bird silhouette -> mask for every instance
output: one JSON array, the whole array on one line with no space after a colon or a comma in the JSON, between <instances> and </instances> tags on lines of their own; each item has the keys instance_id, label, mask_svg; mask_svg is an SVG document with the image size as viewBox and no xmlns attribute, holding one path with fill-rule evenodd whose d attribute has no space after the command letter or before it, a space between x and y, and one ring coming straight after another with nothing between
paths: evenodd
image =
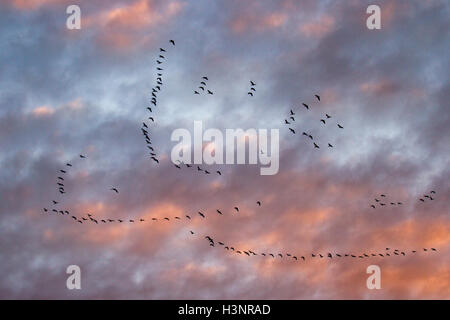
<instances>
[{"instance_id":1,"label":"bird silhouette","mask_svg":"<svg viewBox=\"0 0 450 320\"><path fill-rule=\"evenodd\" d=\"M305 108L309 110L309 106L307 104L303 103L302 104Z\"/></svg>"},{"instance_id":2,"label":"bird silhouette","mask_svg":"<svg viewBox=\"0 0 450 320\"><path fill-rule=\"evenodd\" d=\"M295 134L295 130L291 128L289 128L290 131L294 134Z\"/></svg>"},{"instance_id":3,"label":"bird silhouette","mask_svg":"<svg viewBox=\"0 0 450 320\"><path fill-rule=\"evenodd\" d=\"M336 125L341 129L345 128L339 124Z\"/></svg>"},{"instance_id":4,"label":"bird silhouette","mask_svg":"<svg viewBox=\"0 0 450 320\"><path fill-rule=\"evenodd\" d=\"M170 43L175 46L175 44L174 40L169 40Z\"/></svg>"},{"instance_id":5,"label":"bird silhouette","mask_svg":"<svg viewBox=\"0 0 450 320\"><path fill-rule=\"evenodd\" d=\"M117 192L115 193L119 193L120 192L116 189L118 188L114 188L114 187L109 190L111 190Z\"/></svg>"},{"instance_id":6,"label":"bird silhouette","mask_svg":"<svg viewBox=\"0 0 450 320\"><path fill-rule=\"evenodd\" d=\"M315 96L318 100L319 102L320 100L320 96L316 94Z\"/></svg>"}]
</instances>

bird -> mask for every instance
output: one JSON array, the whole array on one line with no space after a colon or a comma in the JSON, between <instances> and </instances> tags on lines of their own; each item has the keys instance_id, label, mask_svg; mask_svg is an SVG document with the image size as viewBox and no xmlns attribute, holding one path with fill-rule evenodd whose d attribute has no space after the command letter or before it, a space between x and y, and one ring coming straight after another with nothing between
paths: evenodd
<instances>
[{"instance_id":1,"label":"bird","mask_svg":"<svg viewBox=\"0 0 450 320\"><path fill-rule=\"evenodd\" d=\"M199 92L198 91L194 91L194 94L199 94Z\"/></svg>"},{"instance_id":2,"label":"bird","mask_svg":"<svg viewBox=\"0 0 450 320\"><path fill-rule=\"evenodd\" d=\"M253 96L253 93L251 92L246 93L251 96Z\"/></svg>"},{"instance_id":3,"label":"bird","mask_svg":"<svg viewBox=\"0 0 450 320\"><path fill-rule=\"evenodd\" d=\"M192 235L195 234L193 231L190 231L190 232Z\"/></svg>"},{"instance_id":4,"label":"bird","mask_svg":"<svg viewBox=\"0 0 450 320\"><path fill-rule=\"evenodd\" d=\"M162 48L160 48L160 52L166 52L166 50Z\"/></svg>"},{"instance_id":5,"label":"bird","mask_svg":"<svg viewBox=\"0 0 450 320\"><path fill-rule=\"evenodd\" d=\"M295 130L291 128L289 128L290 131L294 134L295 134Z\"/></svg>"},{"instance_id":6,"label":"bird","mask_svg":"<svg viewBox=\"0 0 450 320\"><path fill-rule=\"evenodd\" d=\"M171 220L167 217L166 217L163 219L169 221Z\"/></svg>"},{"instance_id":7,"label":"bird","mask_svg":"<svg viewBox=\"0 0 450 320\"><path fill-rule=\"evenodd\" d=\"M379 195L382 197L386 197L386 195L384 194Z\"/></svg>"},{"instance_id":8,"label":"bird","mask_svg":"<svg viewBox=\"0 0 450 320\"><path fill-rule=\"evenodd\" d=\"M315 148L320 148L315 142L314 145Z\"/></svg>"},{"instance_id":9,"label":"bird","mask_svg":"<svg viewBox=\"0 0 450 320\"><path fill-rule=\"evenodd\" d=\"M59 203L60 202L58 202L54 200L52 200L53 204L55 205Z\"/></svg>"},{"instance_id":10,"label":"bird","mask_svg":"<svg viewBox=\"0 0 450 320\"><path fill-rule=\"evenodd\" d=\"M153 117L151 117L147 118L153 122L155 121Z\"/></svg>"},{"instance_id":11,"label":"bird","mask_svg":"<svg viewBox=\"0 0 450 320\"><path fill-rule=\"evenodd\" d=\"M239 212L239 208L238 207L234 207L234 209L238 212Z\"/></svg>"},{"instance_id":12,"label":"bird","mask_svg":"<svg viewBox=\"0 0 450 320\"><path fill-rule=\"evenodd\" d=\"M114 188L114 187L109 190L111 190L117 192L115 193L119 193L120 192L116 189L118 188Z\"/></svg>"},{"instance_id":13,"label":"bird","mask_svg":"<svg viewBox=\"0 0 450 320\"><path fill-rule=\"evenodd\" d=\"M437 193L433 190L429 192L432 194L433 194Z\"/></svg>"},{"instance_id":14,"label":"bird","mask_svg":"<svg viewBox=\"0 0 450 320\"><path fill-rule=\"evenodd\" d=\"M66 166L72 167L73 166L69 163L66 163Z\"/></svg>"},{"instance_id":15,"label":"bird","mask_svg":"<svg viewBox=\"0 0 450 320\"><path fill-rule=\"evenodd\" d=\"M223 214L219 209L216 210L217 212L218 213L221 215L223 215Z\"/></svg>"},{"instance_id":16,"label":"bird","mask_svg":"<svg viewBox=\"0 0 450 320\"><path fill-rule=\"evenodd\" d=\"M256 91L256 89L252 87L253 88L249 88L251 89L249 90Z\"/></svg>"},{"instance_id":17,"label":"bird","mask_svg":"<svg viewBox=\"0 0 450 320\"><path fill-rule=\"evenodd\" d=\"M207 93L211 95L213 95L213 92L209 90L207 90Z\"/></svg>"},{"instance_id":18,"label":"bird","mask_svg":"<svg viewBox=\"0 0 450 320\"><path fill-rule=\"evenodd\" d=\"M251 85L254 86L257 84L252 81L250 81Z\"/></svg>"},{"instance_id":19,"label":"bird","mask_svg":"<svg viewBox=\"0 0 450 320\"><path fill-rule=\"evenodd\" d=\"M80 158L86 158L84 155L80 154L80 156L79 154Z\"/></svg>"},{"instance_id":20,"label":"bird","mask_svg":"<svg viewBox=\"0 0 450 320\"><path fill-rule=\"evenodd\" d=\"M375 205L371 205L371 207L375 209Z\"/></svg>"},{"instance_id":21,"label":"bird","mask_svg":"<svg viewBox=\"0 0 450 320\"><path fill-rule=\"evenodd\" d=\"M336 125L341 129L345 128L339 124Z\"/></svg>"},{"instance_id":22,"label":"bird","mask_svg":"<svg viewBox=\"0 0 450 320\"><path fill-rule=\"evenodd\" d=\"M220 171L216 171L217 174L222 175Z\"/></svg>"},{"instance_id":23,"label":"bird","mask_svg":"<svg viewBox=\"0 0 450 320\"><path fill-rule=\"evenodd\" d=\"M209 80L208 77L204 76L201 78L207 81Z\"/></svg>"},{"instance_id":24,"label":"bird","mask_svg":"<svg viewBox=\"0 0 450 320\"><path fill-rule=\"evenodd\" d=\"M305 108L309 110L309 106L307 104L303 103L302 104Z\"/></svg>"},{"instance_id":25,"label":"bird","mask_svg":"<svg viewBox=\"0 0 450 320\"><path fill-rule=\"evenodd\" d=\"M324 123L325 125L326 123L324 119L320 119L320 121Z\"/></svg>"},{"instance_id":26,"label":"bird","mask_svg":"<svg viewBox=\"0 0 450 320\"><path fill-rule=\"evenodd\" d=\"M285 124L289 124L291 123L286 120L288 119L285 119Z\"/></svg>"},{"instance_id":27,"label":"bird","mask_svg":"<svg viewBox=\"0 0 450 320\"><path fill-rule=\"evenodd\" d=\"M259 205L257 206L261 206L261 201L260 201L255 202Z\"/></svg>"},{"instance_id":28,"label":"bird","mask_svg":"<svg viewBox=\"0 0 450 320\"><path fill-rule=\"evenodd\" d=\"M66 173L66 171L64 170L60 170L61 173Z\"/></svg>"},{"instance_id":29,"label":"bird","mask_svg":"<svg viewBox=\"0 0 450 320\"><path fill-rule=\"evenodd\" d=\"M320 100L320 96L316 94L315 96L318 100L319 102Z\"/></svg>"},{"instance_id":30,"label":"bird","mask_svg":"<svg viewBox=\"0 0 450 320\"><path fill-rule=\"evenodd\" d=\"M170 40L169 42L173 45L175 46L175 44L174 40Z\"/></svg>"},{"instance_id":31,"label":"bird","mask_svg":"<svg viewBox=\"0 0 450 320\"><path fill-rule=\"evenodd\" d=\"M203 213L199 212L197 213L203 218L205 218L205 215Z\"/></svg>"},{"instance_id":32,"label":"bird","mask_svg":"<svg viewBox=\"0 0 450 320\"><path fill-rule=\"evenodd\" d=\"M157 159L153 156L150 158L152 159L156 162L159 163L159 160Z\"/></svg>"},{"instance_id":33,"label":"bird","mask_svg":"<svg viewBox=\"0 0 450 320\"><path fill-rule=\"evenodd\" d=\"M48 209L47 208L43 208L44 212L48 212Z\"/></svg>"},{"instance_id":34,"label":"bird","mask_svg":"<svg viewBox=\"0 0 450 320\"><path fill-rule=\"evenodd\" d=\"M421 198L419 200L423 202L425 202L425 200Z\"/></svg>"},{"instance_id":35,"label":"bird","mask_svg":"<svg viewBox=\"0 0 450 320\"><path fill-rule=\"evenodd\" d=\"M327 114L325 114L327 119L331 118L331 116Z\"/></svg>"},{"instance_id":36,"label":"bird","mask_svg":"<svg viewBox=\"0 0 450 320\"><path fill-rule=\"evenodd\" d=\"M328 147L332 147L334 146L329 143L328 144Z\"/></svg>"}]
</instances>

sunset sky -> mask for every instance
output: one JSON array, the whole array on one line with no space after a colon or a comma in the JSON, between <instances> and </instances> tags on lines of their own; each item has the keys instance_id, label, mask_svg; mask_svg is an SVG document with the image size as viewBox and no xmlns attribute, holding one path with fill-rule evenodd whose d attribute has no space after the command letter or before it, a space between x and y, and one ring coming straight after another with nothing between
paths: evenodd
<instances>
[{"instance_id":1,"label":"sunset sky","mask_svg":"<svg viewBox=\"0 0 450 320\"><path fill-rule=\"evenodd\" d=\"M450 2L446 0L335 1L301 0L259 1L218 0L0 0L0 299L450 299L450 59ZM280 129L279 174L262 177L259 165L201 165L214 174L206 175L193 168L177 169L170 160L172 131L179 128L193 129L194 120L202 121L205 128ZM55 207L81 218L90 214L100 219L146 219L135 223L78 223L68 216L43 212L43 208L53 209L52 200L61 202ZM164 48L163 85L152 113L156 123L147 120L160 46ZM282 253L284 258L238 255L219 246L209 247L204 235L245 251ZM81 7L81 30L66 29L66 7L74 3ZM81 266L81 290L66 289L66 269L70 265ZM358 258L337 258L335 254L385 253L387 247L406 252L406 256ZM366 8L372 3L381 7L381 30L368 30ZM369 290L366 286L368 265L381 267L381 290ZM145 120L160 164L151 160L140 128ZM209 78L207 86L215 95L194 95L203 75ZM65 196L57 193L59 169L66 169ZM386 194L388 206L371 208L380 194ZM316 150L302 132L310 132L322 148ZM291 108L295 113L295 122L285 126ZM247 95L251 80L256 83L254 97ZM306 261L295 261L284 254L306 256ZM330 251L334 258L311 258L311 253L327 255ZM418 201L435 189L434 200ZM319 121L326 113L332 116L325 126ZM152 221L151 217L170 217L170 221ZM205 220L198 216L198 210L206 214ZM390 201L403 203L391 207Z\"/></svg>"}]
</instances>

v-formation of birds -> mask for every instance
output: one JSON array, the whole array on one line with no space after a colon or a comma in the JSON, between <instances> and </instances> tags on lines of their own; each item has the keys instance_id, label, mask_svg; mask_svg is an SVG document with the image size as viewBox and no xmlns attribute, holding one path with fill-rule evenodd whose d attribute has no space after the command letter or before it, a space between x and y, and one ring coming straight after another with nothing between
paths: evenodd
<instances>
[{"instance_id":1,"label":"v-formation of birds","mask_svg":"<svg viewBox=\"0 0 450 320\"><path fill-rule=\"evenodd\" d=\"M160 48L158 57L156 61L157 64L156 83L152 90L150 103L152 104L145 109L150 113L149 120L154 124L153 108L157 107L158 95L162 89L163 83L163 70L162 65L166 61L168 51L164 48ZM124 223L145 222L146 220L142 218L128 219L114 219L108 218L98 219L89 213L85 216L79 217L71 215L71 218L78 223L91 222L96 224L103 223ZM150 157L154 162L159 163L156 153L151 141L149 130L149 125L144 121L141 128L147 147L150 151ZM244 254L248 256L255 255L265 256L275 258L275 253L257 253L251 250L238 250L231 246L227 246L221 241L216 242L227 250L240 254ZM171 217L154 217L150 219L153 221L165 221L186 220L190 220L195 216L205 219L206 217L205 213L198 211L196 215L188 215ZM209 80L207 76L203 76L198 87L194 92L196 94L205 93L213 96L213 93L207 86ZM335 257L342 257L363 258L371 256L390 256L389 252L382 253L376 253L357 255L348 253L344 254L334 253ZM64 174L68 171L60 168L60 174L57 178L58 192L62 195L66 194ZM295 121L295 112L291 109L289 116L285 121L293 135L297 133L291 126ZM278 253L279 258L290 257L296 261L300 258L306 260L305 256ZM433 195L437 192L431 191L429 195L425 195L418 200L423 202L430 200L434 200ZM314 148L320 148L310 133L304 131L302 134L312 141ZM255 87L256 83L250 80L249 96L253 96L256 91ZM67 210L60 210L53 208L51 212L58 213L69 217L71 213ZM333 117L326 113L319 121L325 126L328 120ZM371 205L372 208L376 208L376 204L383 206L387 205L379 199L375 198L376 203ZM211 246L215 247L215 241L209 236L205 236ZM396 255L406 255L405 251L396 250L391 254ZM197 171L210 175L210 172L197 166ZM110 190L116 194L120 194L118 187L111 187ZM311 258L318 257L323 258L325 255L312 253ZM303 103L301 104L306 110L310 110L310 105ZM402 202L390 202L390 205L402 205ZM238 214L239 208L235 205L232 210ZM175 164L176 168L181 169L183 163ZM53 206L59 205L59 201L52 200ZM222 210L216 209L216 214L223 215ZM169 43L175 47L175 41L170 39ZM321 99L319 95L314 95L319 103ZM85 155L79 155L79 159L86 159ZM337 123L338 129L343 129L342 125ZM66 167L71 168L72 164L67 162ZM192 165L184 164L188 168L194 168ZM218 169L215 173L222 176L222 174ZM327 257L332 258L332 253L328 253ZM261 207L261 202L257 200L257 205ZM43 208L44 212L49 212L49 209ZM329 148L333 147L332 143L328 143ZM191 230L190 234L194 236L195 232ZM434 247L430 251L437 251ZM386 197L383 193L380 198ZM429 249L423 248L423 252ZM411 252L416 253L416 249Z\"/></svg>"},{"instance_id":2,"label":"v-formation of birds","mask_svg":"<svg viewBox=\"0 0 450 320\"><path fill-rule=\"evenodd\" d=\"M295 123L295 117L296 113L291 109L288 118L284 119L284 124L289 126L288 127L289 131L293 134L297 134L296 130L292 128ZM312 143L315 149L320 149L320 146L311 133L306 132L308 131L304 131L303 130L302 135L311 140ZM332 117L332 116L327 113L325 113L323 118L319 120L323 125L327 125ZM305 109L309 111L311 107L310 106L310 105L303 102L302 105ZM316 94L315 97L318 102L322 101L321 100L320 95ZM329 148L333 148L335 146L329 142L327 144L328 149ZM344 128L341 124L337 123L336 123L338 128L340 129L344 129Z\"/></svg>"}]
</instances>

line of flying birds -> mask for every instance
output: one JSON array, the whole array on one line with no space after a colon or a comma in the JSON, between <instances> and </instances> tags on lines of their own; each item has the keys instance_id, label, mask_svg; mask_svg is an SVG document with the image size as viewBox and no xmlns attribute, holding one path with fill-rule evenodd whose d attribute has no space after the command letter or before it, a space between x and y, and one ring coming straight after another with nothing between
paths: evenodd
<instances>
[{"instance_id":1,"label":"line of flying birds","mask_svg":"<svg viewBox=\"0 0 450 320\"><path fill-rule=\"evenodd\" d=\"M208 235L203 238L208 242L210 247L216 247L216 243L217 244L222 247L229 252L241 255L251 256L255 256L270 257L274 259L278 257L282 259L287 258L297 261L301 260L305 261L309 259L319 258L326 258L332 259L333 257L342 258L348 257L353 258L364 258L377 257L406 256L407 254L407 250L400 251L399 249L394 249L392 252L390 248L386 248L386 251L382 253L364 253L360 254L348 253L333 253L329 252L325 254L319 253L311 253L308 255L296 255L289 253L277 252L279 253L269 252L262 252L258 253L252 250L246 249L245 250L236 248L233 246L228 245L221 241L216 241L210 236ZM422 248L423 252L433 251L437 251L437 249L432 247L433 248ZM419 250L411 250L411 253L415 254ZM192 231L189 232L193 235L196 234Z\"/></svg>"},{"instance_id":2,"label":"line of flying birds","mask_svg":"<svg viewBox=\"0 0 450 320\"><path fill-rule=\"evenodd\" d=\"M392 206L398 206L403 204L402 202L394 201L387 201L387 197L386 194L382 194L378 197L381 199L375 198L374 201L375 199L375 203L370 205L371 208L376 209L376 205L380 206L378 207L383 207L387 205L388 203ZM436 191L432 190L429 195L427 194L424 195L423 198L420 198L419 201L425 202L426 197L427 198L430 200L434 200L433 195L436 194Z\"/></svg>"}]
</instances>

